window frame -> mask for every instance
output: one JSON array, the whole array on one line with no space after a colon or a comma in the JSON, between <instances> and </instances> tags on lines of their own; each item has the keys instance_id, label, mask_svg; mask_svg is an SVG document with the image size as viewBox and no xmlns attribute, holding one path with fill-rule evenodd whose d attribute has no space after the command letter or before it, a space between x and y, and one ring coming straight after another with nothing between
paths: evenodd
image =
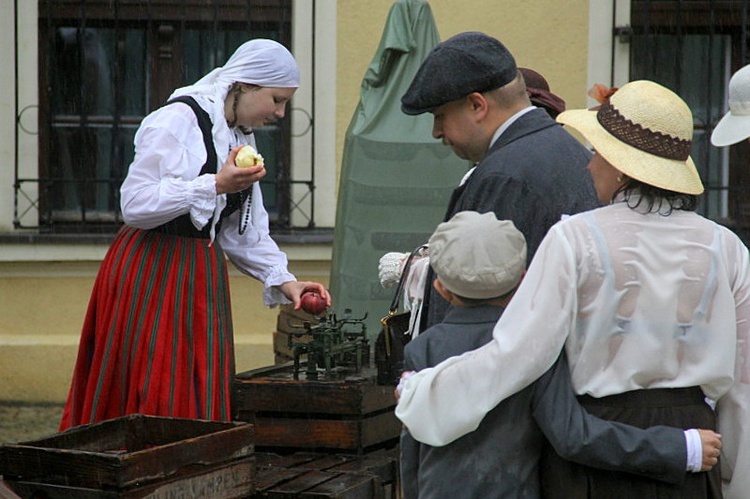
<instances>
[{"instance_id":1,"label":"window frame","mask_svg":"<svg viewBox=\"0 0 750 499\"><path fill-rule=\"evenodd\" d=\"M301 4L292 0L293 4L289 38L303 73L311 72L314 78L302 78L311 90L303 91L304 85L297 93L288 112L290 119L284 120L285 132L293 137L283 150L290 173L281 183L286 183L282 202L286 203L284 226L271 231L293 241L330 241L335 210L333 182L335 178L334 130L316 134L312 121L316 99L329 110L335 110L335 87L328 78L325 90L316 90L314 83L320 78L315 71L314 61L318 53L335 54L335 38L328 37L321 43L316 35L316 25L325 25L326 32L335 35L335 8L324 2L316 4L315 0ZM235 20L246 6L253 3L264 8L269 16L280 0L221 0L232 7L217 10L214 3L208 6L205 0L181 0L182 23L194 22L186 19L183 11L195 8L193 15L201 21L210 19L214 22ZM32 186L35 175L22 165L16 165L16 194L13 223L16 229L37 228L42 234L47 229L20 222L24 213L45 208ZM127 23L139 18L145 8L139 0L119 0L117 14L120 23ZM54 0L55 17L76 16L83 4L80 0ZM86 0L85 11L111 19L113 15L110 0ZM150 0L151 14L175 16L175 1ZM39 123L49 119L44 110L49 108L44 96L40 91L39 110ZM51 0L39 0L37 19L42 20L52 4ZM38 140L40 165L43 157L45 140ZM317 186L323 186L325 195L316 197L315 192ZM335 57L325 57L330 62L325 66L335 68ZM41 76L45 68L41 56L38 65ZM20 192L19 186L24 182L28 192ZM329 111L325 117L329 123L334 111ZM316 174L315 164L325 165ZM162 93L172 92L174 86L170 85ZM150 95L151 102L159 101L158 97ZM158 30L153 30L153 36L160 36Z\"/></svg>"}]
</instances>

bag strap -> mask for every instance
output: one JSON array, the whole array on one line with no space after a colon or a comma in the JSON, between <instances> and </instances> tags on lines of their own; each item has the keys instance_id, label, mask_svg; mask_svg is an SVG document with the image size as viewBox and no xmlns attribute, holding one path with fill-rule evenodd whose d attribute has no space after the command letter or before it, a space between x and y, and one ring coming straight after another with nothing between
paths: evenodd
<instances>
[{"instance_id":1,"label":"bag strap","mask_svg":"<svg viewBox=\"0 0 750 499\"><path fill-rule=\"evenodd\" d=\"M398 308L398 303L405 284L409 269L414 258L418 253L421 250L427 246L425 245L420 245L412 251L404 265L400 276L395 295L391 304L388 314L380 320L383 327L386 357L391 357L391 335L388 326L388 319L394 316Z\"/></svg>"},{"instance_id":2,"label":"bag strap","mask_svg":"<svg viewBox=\"0 0 750 499\"><path fill-rule=\"evenodd\" d=\"M426 245L420 245L412 251L404 265L404 267L401 273L394 297L389 310L389 316L395 314L398 309L398 304L405 285L406 278L412 262L414 258L422 249L426 248Z\"/></svg>"}]
</instances>

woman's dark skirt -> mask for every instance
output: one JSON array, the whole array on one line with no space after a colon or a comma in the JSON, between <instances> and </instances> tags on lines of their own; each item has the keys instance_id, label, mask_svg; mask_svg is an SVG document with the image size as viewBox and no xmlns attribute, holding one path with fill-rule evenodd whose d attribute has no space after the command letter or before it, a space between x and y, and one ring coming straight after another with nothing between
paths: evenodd
<instances>
[{"instance_id":1,"label":"woman's dark skirt","mask_svg":"<svg viewBox=\"0 0 750 499\"><path fill-rule=\"evenodd\" d=\"M543 497L554 499L616 499L620 498L655 499L718 499L722 497L719 464L709 472L687 473L682 484L671 484L627 473L616 472L587 467L562 460L548 444L543 456L541 466ZM579 397L580 402L590 413L603 419L621 422L644 428L656 425L663 425L688 429L692 428L716 430L716 416L713 410L706 402L700 388L640 390L601 398L586 396Z\"/></svg>"}]
</instances>

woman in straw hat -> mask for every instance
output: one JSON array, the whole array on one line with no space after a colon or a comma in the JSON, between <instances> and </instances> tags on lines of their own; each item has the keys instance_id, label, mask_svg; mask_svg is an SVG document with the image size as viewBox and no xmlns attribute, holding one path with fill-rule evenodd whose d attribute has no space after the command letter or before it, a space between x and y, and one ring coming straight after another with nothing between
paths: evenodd
<instances>
[{"instance_id":1,"label":"woman in straw hat","mask_svg":"<svg viewBox=\"0 0 750 499\"><path fill-rule=\"evenodd\" d=\"M256 146L252 130L283 118L286 106L299 85L299 71L291 52L273 40L255 39L242 44L223 66L215 69L192 85L175 90L167 104L144 118L135 136L135 156L121 189L121 209L126 224L119 231L99 270L82 331L79 353L60 429L134 413L215 420L231 420L230 396L234 370L233 330L226 257L242 272L264 283L264 303L270 306L292 302L299 309L301 293L309 289L322 294L330 306L330 297L321 283L299 282L287 269L287 257L269 236L268 215L264 208L258 181L266 174L263 164L241 168L235 165L235 158L242 145Z\"/></svg>"},{"instance_id":2,"label":"woman in straw hat","mask_svg":"<svg viewBox=\"0 0 750 499\"><path fill-rule=\"evenodd\" d=\"M661 424L690 428L716 428L717 423L724 442L720 465L708 473L689 474L679 487L623 474L554 463L542 476L551 497L648 497L693 498L721 497L723 480L724 497L745 499L750 488L750 354L750 261L746 247L734 233L693 212L703 188L690 154L693 125L691 111L677 95L654 82L638 81L626 84L596 109L565 111L557 120L576 129L593 145L596 153L589 166L600 200L609 205L570 217L555 225L543 241L518 292L493 331L494 340L486 346L412 375L404 384L396 413L417 439L430 445L443 445L475 429L490 409L546 372L564 347L570 362L572 382L585 408L601 417L642 426Z\"/></svg>"}]
</instances>

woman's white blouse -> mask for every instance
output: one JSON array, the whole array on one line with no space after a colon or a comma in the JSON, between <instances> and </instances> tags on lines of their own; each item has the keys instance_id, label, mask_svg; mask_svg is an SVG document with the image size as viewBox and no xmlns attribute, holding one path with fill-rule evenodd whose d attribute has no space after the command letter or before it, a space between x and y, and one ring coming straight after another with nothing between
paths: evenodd
<instances>
[{"instance_id":1,"label":"woman's white blouse","mask_svg":"<svg viewBox=\"0 0 750 499\"><path fill-rule=\"evenodd\" d=\"M184 104L172 104L156 110L144 119L135 136L135 158L121 187L121 209L125 223L137 228L151 229L168 222L179 216L189 213L195 227L202 229L215 213L214 224L226 203L226 195L216 195L215 174L198 175L207 158L203 137L193 110ZM264 208L261 191L257 183L253 187L251 219L243 235L238 234L239 210L226 219L216 240L233 264L242 272L264 283L264 303L269 306L289 302L282 293L273 287L296 279L287 269L288 264L286 256L271 238L268 229L268 215ZM232 130L231 147L247 144L254 145L254 138ZM198 100L205 109L205 104L199 96Z\"/></svg>"},{"instance_id":2,"label":"woman's white blouse","mask_svg":"<svg viewBox=\"0 0 750 499\"><path fill-rule=\"evenodd\" d=\"M601 397L638 389L700 386L708 397L718 401L719 431L723 437L722 470L725 481L737 470L730 488L745 493L750 489L750 288L748 250L734 233L692 212L676 211L667 216L637 212L622 202L567 218L554 226L543 241L517 293L494 329L494 340L486 346L417 373L406 382L395 412L416 439L431 445L444 445L477 428L485 414L501 401L533 382L553 364L563 347L568 355L574 389L578 393Z\"/></svg>"}]
</instances>

